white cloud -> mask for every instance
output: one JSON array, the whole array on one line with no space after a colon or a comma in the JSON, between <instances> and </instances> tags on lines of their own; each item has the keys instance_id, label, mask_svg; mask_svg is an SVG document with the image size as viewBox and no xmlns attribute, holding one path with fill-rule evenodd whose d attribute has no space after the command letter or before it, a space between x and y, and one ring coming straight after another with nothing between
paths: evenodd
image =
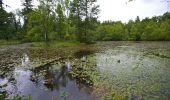
<instances>
[{"instance_id":1,"label":"white cloud","mask_svg":"<svg viewBox=\"0 0 170 100\"><path fill-rule=\"evenodd\" d=\"M5 4L9 6L10 7L6 7L6 10L10 12L11 11L13 11L17 9L22 9L23 8L22 3L21 1L24 1L22 0L3 0ZM33 4L37 4L37 0L32 0L33 2Z\"/></svg>"},{"instance_id":2,"label":"white cloud","mask_svg":"<svg viewBox=\"0 0 170 100\"><path fill-rule=\"evenodd\" d=\"M21 9L22 7L21 8L21 4L20 0L3 0L4 3L10 7L6 7L7 12L8 11L12 11L16 9Z\"/></svg>"},{"instance_id":3,"label":"white cloud","mask_svg":"<svg viewBox=\"0 0 170 100\"><path fill-rule=\"evenodd\" d=\"M168 4L167 2L163 2L160 0L136 0L132 2L126 2L129 0L98 0L101 9L100 18L98 18L102 21L107 20L113 20L115 21L120 20L124 22L126 22L131 19L135 19L137 15L138 16L143 19L143 18L148 17L156 16L161 15L168 11L170 11L170 9L168 9Z\"/></svg>"},{"instance_id":4,"label":"white cloud","mask_svg":"<svg viewBox=\"0 0 170 100\"><path fill-rule=\"evenodd\" d=\"M116 21L120 20L124 22L126 22L131 19L135 19L137 15L138 16L141 18L156 16L161 15L168 11L170 11L169 3L165 1L166 2L162 2L165 0L137 0L130 2L127 3L128 0L98 0L98 3L100 6L101 11L99 17L100 15L99 20L103 21L106 20L112 20ZM7 8L8 11L12 11L19 8L20 9L22 8L20 0L4 0L5 3L11 7L12 8ZM36 2L36 0L32 0L35 2Z\"/></svg>"}]
</instances>

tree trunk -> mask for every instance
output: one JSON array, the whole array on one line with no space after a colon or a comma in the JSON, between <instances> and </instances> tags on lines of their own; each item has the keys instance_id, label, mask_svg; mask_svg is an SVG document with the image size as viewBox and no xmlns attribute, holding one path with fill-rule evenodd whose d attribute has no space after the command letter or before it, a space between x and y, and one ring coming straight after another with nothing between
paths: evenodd
<instances>
[{"instance_id":1,"label":"tree trunk","mask_svg":"<svg viewBox=\"0 0 170 100\"><path fill-rule=\"evenodd\" d=\"M86 2L86 12L85 25L85 39L86 41L87 31L87 24L88 18L87 20L88 16L88 0L86 0L85 4Z\"/></svg>"}]
</instances>

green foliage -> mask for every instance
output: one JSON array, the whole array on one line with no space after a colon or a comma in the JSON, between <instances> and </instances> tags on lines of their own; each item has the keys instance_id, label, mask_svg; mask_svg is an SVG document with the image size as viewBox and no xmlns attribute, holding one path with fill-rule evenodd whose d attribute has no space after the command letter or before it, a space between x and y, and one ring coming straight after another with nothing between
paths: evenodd
<instances>
[{"instance_id":1,"label":"green foliage","mask_svg":"<svg viewBox=\"0 0 170 100\"><path fill-rule=\"evenodd\" d=\"M101 30L97 31L99 35L100 39L97 40L109 40L107 41L116 40L125 40L127 37L127 35L124 28L125 26L120 22L105 22L101 24L102 25L97 28ZM103 36L100 36L101 35Z\"/></svg>"},{"instance_id":2,"label":"green foliage","mask_svg":"<svg viewBox=\"0 0 170 100\"><path fill-rule=\"evenodd\" d=\"M65 98L69 95L69 93L65 91L64 91L60 93L60 97Z\"/></svg>"},{"instance_id":3,"label":"green foliage","mask_svg":"<svg viewBox=\"0 0 170 100\"><path fill-rule=\"evenodd\" d=\"M13 14L11 13L6 12L4 9L0 9L0 39L4 39L8 40L9 39L13 39L17 38L16 35L16 31L14 25L14 21Z\"/></svg>"},{"instance_id":4,"label":"green foliage","mask_svg":"<svg viewBox=\"0 0 170 100\"><path fill-rule=\"evenodd\" d=\"M4 100L6 97L6 93L0 93L0 100Z\"/></svg>"},{"instance_id":5,"label":"green foliage","mask_svg":"<svg viewBox=\"0 0 170 100\"><path fill-rule=\"evenodd\" d=\"M57 7L56 12L58 16L57 17L57 23L56 21L57 25L56 24L57 28L57 32L59 36L58 38L61 40L62 39L64 39L65 34L66 30L65 32L66 27L65 29L66 24L65 26L66 22L65 24L65 19L62 8L61 4L58 4Z\"/></svg>"},{"instance_id":6,"label":"green foliage","mask_svg":"<svg viewBox=\"0 0 170 100\"><path fill-rule=\"evenodd\" d=\"M33 9L32 0L22 0L22 6L24 7L21 12L22 15L24 20L23 27L24 32L25 34L28 30L27 31L28 23L28 16L27 15L33 11Z\"/></svg>"},{"instance_id":7,"label":"green foliage","mask_svg":"<svg viewBox=\"0 0 170 100\"><path fill-rule=\"evenodd\" d=\"M50 47L55 48L62 47L66 47L77 46L81 44L80 42L76 41L50 41L48 45ZM31 46L32 47L46 47L47 45L47 43L45 42L33 42Z\"/></svg>"},{"instance_id":8,"label":"green foliage","mask_svg":"<svg viewBox=\"0 0 170 100\"><path fill-rule=\"evenodd\" d=\"M22 97L20 95L16 95L13 99L14 100L22 100Z\"/></svg>"},{"instance_id":9,"label":"green foliage","mask_svg":"<svg viewBox=\"0 0 170 100\"><path fill-rule=\"evenodd\" d=\"M26 37L32 41L48 41L49 39L49 34L52 33L53 33L53 28L54 25L53 20L54 20L52 15L51 14L50 10L49 12L50 6L49 8L50 3L49 2L41 1L39 6L38 9L36 9L27 15L28 17L28 32L26 36ZM54 36L53 34L51 35Z\"/></svg>"},{"instance_id":10,"label":"green foliage","mask_svg":"<svg viewBox=\"0 0 170 100\"><path fill-rule=\"evenodd\" d=\"M28 27L28 31L26 37L27 38L32 41L42 41L44 38L42 30L43 28L42 24L41 24L43 21L41 17L40 11L38 10L34 10L36 11L32 12L27 15L28 17L28 24L29 22Z\"/></svg>"},{"instance_id":11,"label":"green foliage","mask_svg":"<svg viewBox=\"0 0 170 100\"><path fill-rule=\"evenodd\" d=\"M97 2L93 0L73 0L73 2L71 2L70 14L70 18L71 18L73 24L75 24L76 29L75 33L76 31L76 39L81 42L88 42L92 41L93 34L95 30L95 24L97 21L97 16L99 12L99 6L95 4Z\"/></svg>"},{"instance_id":12,"label":"green foliage","mask_svg":"<svg viewBox=\"0 0 170 100\"><path fill-rule=\"evenodd\" d=\"M27 97L26 95L24 100L31 100L31 95L27 95Z\"/></svg>"},{"instance_id":13,"label":"green foliage","mask_svg":"<svg viewBox=\"0 0 170 100\"><path fill-rule=\"evenodd\" d=\"M0 46L3 45L10 45L22 43L20 41L16 40L0 40Z\"/></svg>"},{"instance_id":14,"label":"green foliage","mask_svg":"<svg viewBox=\"0 0 170 100\"><path fill-rule=\"evenodd\" d=\"M168 12L161 16L157 16L150 18L146 18L141 21L138 15L135 21L130 20L128 23L123 23L120 21L115 22L113 21L106 21L101 23L97 20L99 11L99 5L96 5L96 1L92 0L66 0L62 1L50 0L39 0L39 4L38 8L33 9L32 0L23 0L22 6L24 6L23 10L16 13L10 13L6 12L3 8L0 8L0 39L5 40L21 40L26 42L33 41L61 41L61 40L85 42L86 43L90 43L93 41L120 41L124 40L139 41L143 40L144 41L169 40L170 40L170 13ZM21 24L20 20L22 15L25 22Z\"/></svg>"},{"instance_id":15,"label":"green foliage","mask_svg":"<svg viewBox=\"0 0 170 100\"><path fill-rule=\"evenodd\" d=\"M106 41L115 40L124 40L141 41L141 40L148 41L152 41L161 40L159 41L166 40L170 40L170 14L168 13L166 13L162 16L154 17L150 19L148 18L146 18L141 21L140 20L138 16L135 21L130 20L127 24L123 24L122 22L113 22L109 21L98 24L97 29L95 36L97 39L95 40L108 40Z\"/></svg>"}]
</instances>

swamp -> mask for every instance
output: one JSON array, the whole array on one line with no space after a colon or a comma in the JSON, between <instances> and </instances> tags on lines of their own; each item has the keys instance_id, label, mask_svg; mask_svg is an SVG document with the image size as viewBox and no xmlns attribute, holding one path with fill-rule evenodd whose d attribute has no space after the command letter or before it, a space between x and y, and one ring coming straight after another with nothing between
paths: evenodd
<instances>
[{"instance_id":1,"label":"swamp","mask_svg":"<svg viewBox=\"0 0 170 100\"><path fill-rule=\"evenodd\" d=\"M98 42L94 44L88 45L84 44L76 46L71 46L54 48L49 46L41 47L35 46L30 43L6 46L0 46L0 67L1 65L0 74L0 98L13 99L18 100L22 99L23 100L101 100L99 99L116 100L120 99L127 100L166 100L170 99L170 42L125 42L123 41L119 42L113 41L108 42Z\"/></svg>"},{"instance_id":2,"label":"swamp","mask_svg":"<svg viewBox=\"0 0 170 100\"><path fill-rule=\"evenodd\" d=\"M170 100L170 0L0 0L0 100Z\"/></svg>"}]
</instances>

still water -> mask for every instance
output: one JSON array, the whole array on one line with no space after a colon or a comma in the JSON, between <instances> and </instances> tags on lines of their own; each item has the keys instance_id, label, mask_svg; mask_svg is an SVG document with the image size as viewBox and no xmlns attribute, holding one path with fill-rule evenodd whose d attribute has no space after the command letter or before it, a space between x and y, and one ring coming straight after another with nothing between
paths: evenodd
<instances>
[{"instance_id":1,"label":"still water","mask_svg":"<svg viewBox=\"0 0 170 100\"><path fill-rule=\"evenodd\" d=\"M1 67L0 72L0 93L6 93L6 99L13 99L17 97L21 97L23 99L27 98L31 98L31 100L99 100L100 98L107 99L120 99L127 100L125 99L137 100L141 99L142 100L170 100L170 42L141 42L137 43L131 42L100 42L100 43L89 45L91 46L67 48L37 48L26 46L18 46L0 47L0 63Z\"/></svg>"}]
</instances>

